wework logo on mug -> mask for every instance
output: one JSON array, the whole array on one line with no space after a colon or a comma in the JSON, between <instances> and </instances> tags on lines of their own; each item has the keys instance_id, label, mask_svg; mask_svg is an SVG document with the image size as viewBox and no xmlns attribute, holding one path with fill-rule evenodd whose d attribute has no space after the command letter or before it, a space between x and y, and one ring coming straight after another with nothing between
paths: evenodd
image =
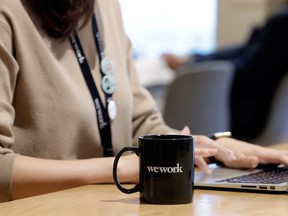
<instances>
[{"instance_id":1,"label":"wework logo on mug","mask_svg":"<svg viewBox=\"0 0 288 216\"><path fill-rule=\"evenodd\" d=\"M181 165L181 168L178 162L176 167L161 167L151 166L147 166L148 171L152 173L183 173L183 169L182 171L183 167Z\"/></svg>"}]
</instances>

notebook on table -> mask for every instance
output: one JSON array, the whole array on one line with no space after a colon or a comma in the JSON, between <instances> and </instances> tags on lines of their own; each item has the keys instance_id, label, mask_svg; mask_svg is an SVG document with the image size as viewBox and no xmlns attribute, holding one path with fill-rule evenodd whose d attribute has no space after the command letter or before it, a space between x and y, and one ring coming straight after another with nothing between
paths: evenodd
<instances>
[{"instance_id":1,"label":"notebook on table","mask_svg":"<svg viewBox=\"0 0 288 216\"><path fill-rule=\"evenodd\" d=\"M260 169L247 170L247 169L239 170L241 169L232 169L213 164L208 165L212 170L212 174L207 174L200 172L195 172L195 188L214 189L232 190L255 191L271 193L284 193L288 191L287 187L288 181L288 168L281 166L273 166Z\"/></svg>"}]
</instances>

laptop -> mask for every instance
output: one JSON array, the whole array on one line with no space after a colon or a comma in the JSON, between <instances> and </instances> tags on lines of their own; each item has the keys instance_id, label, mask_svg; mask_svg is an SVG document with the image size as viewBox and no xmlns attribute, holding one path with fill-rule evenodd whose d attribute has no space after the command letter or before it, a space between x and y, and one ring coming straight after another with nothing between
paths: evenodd
<instances>
[{"instance_id":1,"label":"laptop","mask_svg":"<svg viewBox=\"0 0 288 216\"><path fill-rule=\"evenodd\" d=\"M194 181L195 188L204 189L234 190L257 192L278 193L284 193L288 192L287 186L288 184L288 168L280 165L276 165L260 169L254 169L250 170L246 169L234 169L228 168L214 164L210 164L209 166L212 171L212 174L206 174L200 171L195 173L195 183Z\"/></svg>"}]
</instances>

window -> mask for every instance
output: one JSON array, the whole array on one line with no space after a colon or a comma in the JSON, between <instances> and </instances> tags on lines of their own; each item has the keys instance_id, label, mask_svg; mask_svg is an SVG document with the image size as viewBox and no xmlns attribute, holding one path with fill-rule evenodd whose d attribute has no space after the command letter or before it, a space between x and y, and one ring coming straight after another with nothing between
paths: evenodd
<instances>
[{"instance_id":1,"label":"window","mask_svg":"<svg viewBox=\"0 0 288 216\"><path fill-rule=\"evenodd\" d=\"M153 56L158 55L164 52L172 52L176 54L184 54L192 51L205 52L209 52L213 50L215 46L216 22L217 4L217 0L120 0L125 28L127 33L133 44L134 50L136 55L144 55Z\"/></svg>"}]
</instances>

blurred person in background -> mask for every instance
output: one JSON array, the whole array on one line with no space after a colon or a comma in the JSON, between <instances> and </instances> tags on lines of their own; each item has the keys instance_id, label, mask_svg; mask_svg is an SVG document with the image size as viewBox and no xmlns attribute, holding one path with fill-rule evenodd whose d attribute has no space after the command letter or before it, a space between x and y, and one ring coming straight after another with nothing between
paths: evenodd
<instances>
[{"instance_id":1,"label":"blurred person in background","mask_svg":"<svg viewBox=\"0 0 288 216\"><path fill-rule=\"evenodd\" d=\"M218 50L210 54L194 54L186 56L179 56L168 53L162 56L167 62L168 66L174 70L179 66L188 62L198 62L220 60L226 60L232 62L235 67L235 73L230 96L231 116L231 131L236 138L244 140L253 140L261 133L265 126L269 115L273 98L281 80L288 71L288 59L287 55L288 51L288 5L286 0L284 6L278 11L267 19L264 25L253 29L250 36L246 42L238 46L229 47Z\"/></svg>"}]
</instances>

